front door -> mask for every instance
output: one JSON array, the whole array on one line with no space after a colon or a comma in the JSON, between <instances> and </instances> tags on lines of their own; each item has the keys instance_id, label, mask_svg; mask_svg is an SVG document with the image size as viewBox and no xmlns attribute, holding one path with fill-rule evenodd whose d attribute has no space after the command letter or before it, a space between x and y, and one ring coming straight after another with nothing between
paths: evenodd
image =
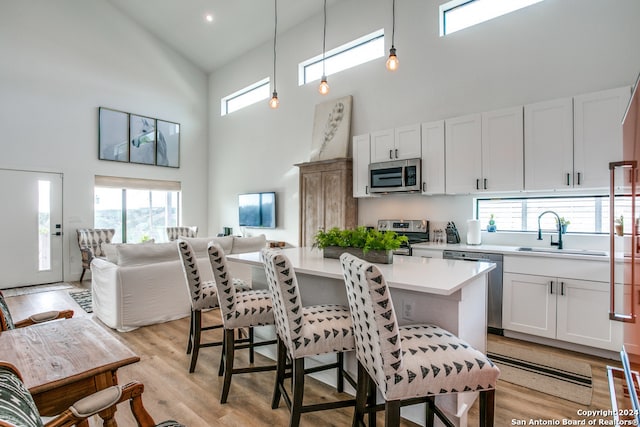
<instances>
[{"instance_id":1,"label":"front door","mask_svg":"<svg viewBox=\"0 0 640 427\"><path fill-rule=\"evenodd\" d=\"M59 282L63 279L62 264L62 248L63 242L62 231L62 174L0 169L0 199L4 205L0 208L0 224L2 224L2 237L3 243L0 247L0 289L39 284Z\"/></svg>"}]
</instances>

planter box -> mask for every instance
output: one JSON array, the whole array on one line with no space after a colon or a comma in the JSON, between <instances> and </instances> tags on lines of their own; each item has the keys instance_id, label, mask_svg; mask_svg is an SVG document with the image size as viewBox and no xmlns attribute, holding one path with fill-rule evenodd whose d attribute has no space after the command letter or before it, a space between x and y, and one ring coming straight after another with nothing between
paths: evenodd
<instances>
[{"instance_id":1,"label":"planter box","mask_svg":"<svg viewBox=\"0 0 640 427\"><path fill-rule=\"evenodd\" d=\"M372 263L389 264L393 263L393 251L375 250L371 250L364 254L362 248L332 246L328 246L323 249L323 258L332 258L339 259L342 253L346 252Z\"/></svg>"}]
</instances>

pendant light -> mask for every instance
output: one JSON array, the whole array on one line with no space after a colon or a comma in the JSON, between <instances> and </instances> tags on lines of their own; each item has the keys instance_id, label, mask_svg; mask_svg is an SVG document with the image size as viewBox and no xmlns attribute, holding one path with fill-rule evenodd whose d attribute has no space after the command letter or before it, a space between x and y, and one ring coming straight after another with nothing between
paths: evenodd
<instances>
[{"instance_id":1,"label":"pendant light","mask_svg":"<svg viewBox=\"0 0 640 427\"><path fill-rule=\"evenodd\" d=\"M275 11L274 15L275 15L274 31L273 52L273 94L269 102L269 106L273 109L277 109L279 105L279 101L276 88L276 52L277 30L277 0L274 0Z\"/></svg>"},{"instance_id":2,"label":"pendant light","mask_svg":"<svg viewBox=\"0 0 640 427\"><path fill-rule=\"evenodd\" d=\"M323 40L322 61L322 65L323 71L321 81L318 90L321 95L325 95L329 93L329 87L326 76L325 71L325 57L326 35L326 5L327 1L324 0L324 11L323 34Z\"/></svg>"},{"instance_id":3,"label":"pendant light","mask_svg":"<svg viewBox=\"0 0 640 427\"><path fill-rule=\"evenodd\" d=\"M386 68L390 71L394 71L398 69L399 63L398 59L396 55L396 50L394 45L395 31L395 0L393 0L392 5L392 16L393 20L392 27L392 42L389 56L386 62Z\"/></svg>"}]
</instances>

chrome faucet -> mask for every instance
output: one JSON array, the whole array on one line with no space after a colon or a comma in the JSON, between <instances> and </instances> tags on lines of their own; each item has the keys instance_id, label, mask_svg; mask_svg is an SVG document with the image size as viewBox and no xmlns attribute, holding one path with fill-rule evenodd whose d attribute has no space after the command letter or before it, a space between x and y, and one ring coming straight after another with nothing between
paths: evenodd
<instances>
[{"instance_id":1,"label":"chrome faucet","mask_svg":"<svg viewBox=\"0 0 640 427\"><path fill-rule=\"evenodd\" d=\"M538 218L538 236L537 240L543 240L542 236L542 232L540 222L542 216L548 213L555 215L556 217L558 232L558 241L553 243L553 236L551 236L551 246L558 246L558 249L563 249L562 232L562 228L560 218L558 214L553 211L548 210L540 214Z\"/></svg>"}]
</instances>

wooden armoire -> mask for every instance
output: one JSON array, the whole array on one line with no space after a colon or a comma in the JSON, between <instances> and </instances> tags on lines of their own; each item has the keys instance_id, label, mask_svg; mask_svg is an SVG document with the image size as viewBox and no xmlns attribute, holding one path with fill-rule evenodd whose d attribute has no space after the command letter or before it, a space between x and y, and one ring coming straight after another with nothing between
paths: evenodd
<instances>
[{"instance_id":1,"label":"wooden armoire","mask_svg":"<svg viewBox=\"0 0 640 427\"><path fill-rule=\"evenodd\" d=\"M357 224L357 201L353 196L352 158L339 158L337 159L325 160L296 164L299 168L300 218L300 229L299 242L300 246L312 246L314 237L318 230L328 230L334 227L343 228L355 228Z\"/></svg>"}]
</instances>

